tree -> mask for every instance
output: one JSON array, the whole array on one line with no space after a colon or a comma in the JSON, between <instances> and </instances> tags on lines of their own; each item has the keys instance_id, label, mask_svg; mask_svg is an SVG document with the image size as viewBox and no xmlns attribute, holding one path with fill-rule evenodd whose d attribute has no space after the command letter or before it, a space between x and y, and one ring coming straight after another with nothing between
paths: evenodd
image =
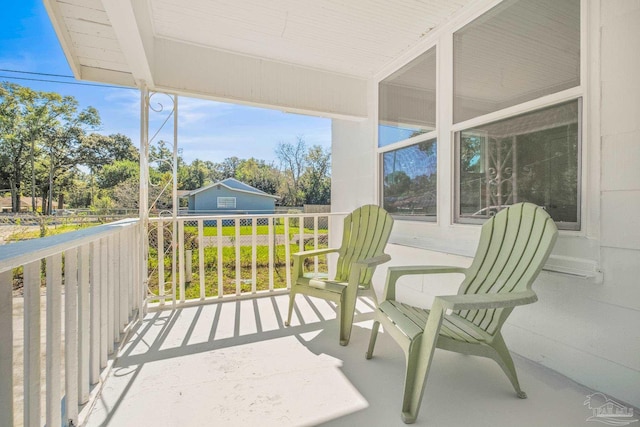
<instances>
[{"instance_id":1,"label":"tree","mask_svg":"<svg viewBox=\"0 0 640 427\"><path fill-rule=\"evenodd\" d=\"M103 166L96 175L98 187L104 189L109 189L114 187L121 183L133 178L138 180L139 174L139 165L137 162L129 160L120 160Z\"/></svg>"},{"instance_id":2,"label":"tree","mask_svg":"<svg viewBox=\"0 0 640 427\"><path fill-rule=\"evenodd\" d=\"M95 129L100 123L98 111L92 106L79 112L77 108L78 104L75 99L70 98L65 101L64 109L57 120L52 123L45 131L43 142L44 150L47 154L49 163L49 211L51 208L54 189L57 182L64 179L69 180L72 173L76 172L76 168L82 161L82 154L81 145L88 129ZM64 191L58 191L58 209L62 209L64 204Z\"/></svg>"},{"instance_id":3,"label":"tree","mask_svg":"<svg viewBox=\"0 0 640 427\"><path fill-rule=\"evenodd\" d=\"M301 204L304 200L304 196L300 184L300 179L304 171L306 164L307 149L306 144L302 137L298 135L296 143L292 144L283 142L279 143L276 149L276 154L279 160L285 178L282 184L283 198L283 202L291 206L296 206Z\"/></svg>"},{"instance_id":4,"label":"tree","mask_svg":"<svg viewBox=\"0 0 640 427\"><path fill-rule=\"evenodd\" d=\"M83 138L80 145L80 159L81 163L89 168L92 173L96 173L97 169L117 161L127 160L136 162L139 161L139 153L132 143L130 138L121 134L103 135L95 133L91 133Z\"/></svg>"},{"instance_id":5,"label":"tree","mask_svg":"<svg viewBox=\"0 0 640 427\"><path fill-rule=\"evenodd\" d=\"M275 195L278 189L280 178L280 174L273 164L268 164L263 160L259 160L251 157L250 159L241 161L236 171L235 178L269 194Z\"/></svg>"},{"instance_id":6,"label":"tree","mask_svg":"<svg viewBox=\"0 0 640 427\"><path fill-rule=\"evenodd\" d=\"M306 167L301 178L301 185L306 204L330 204L331 196L330 161L330 154L328 150L324 150L321 146L315 145L310 148L306 156Z\"/></svg>"}]
</instances>

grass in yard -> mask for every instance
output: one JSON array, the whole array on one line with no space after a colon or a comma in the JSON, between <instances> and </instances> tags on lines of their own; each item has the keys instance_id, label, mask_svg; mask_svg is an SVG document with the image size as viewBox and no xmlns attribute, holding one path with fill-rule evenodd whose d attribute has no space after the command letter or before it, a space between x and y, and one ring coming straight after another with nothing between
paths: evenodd
<instances>
[{"instance_id":1,"label":"grass in yard","mask_svg":"<svg viewBox=\"0 0 640 427\"><path fill-rule=\"evenodd\" d=\"M217 227L213 226L203 226L203 236L217 236ZM222 226L222 235L228 237L235 236L235 226ZM256 225L256 231L257 235L267 235L269 232L269 225ZM240 235L252 235L252 225L244 226L240 226ZM284 235L285 229L284 225L275 225L273 228L274 235ZM192 233L197 236L198 230L197 226L193 226L189 225L184 227L185 232ZM290 237L299 232L299 227L290 226ZM311 228L304 228L304 234L313 234L314 230ZM327 234L327 229L319 229L318 234Z\"/></svg>"},{"instance_id":2,"label":"grass in yard","mask_svg":"<svg viewBox=\"0 0 640 427\"><path fill-rule=\"evenodd\" d=\"M204 252L205 297L218 296L218 247L205 247ZM235 247L223 247L222 262L223 290L224 295L232 295L236 293L236 272ZM256 273L256 290L269 290L269 246L257 246ZM273 277L274 289L286 288L286 272L293 264L287 265L285 255L285 245L276 245L274 249L274 272ZM251 246L240 246L241 293L252 292L252 251ZM185 299L196 299L200 297L199 257L198 250L194 250L192 260L192 282L185 284ZM158 259L157 252L153 247L150 251L149 264L149 289L154 294L158 295ZM164 257L165 285L165 294L169 294L171 290L171 266L172 258L170 253ZM320 256L318 260L318 272L327 273L326 256ZM291 245L290 249L292 254L299 250L298 245ZM308 269L313 270L313 259L309 259ZM178 284L176 284L176 297L179 298Z\"/></svg>"}]
</instances>

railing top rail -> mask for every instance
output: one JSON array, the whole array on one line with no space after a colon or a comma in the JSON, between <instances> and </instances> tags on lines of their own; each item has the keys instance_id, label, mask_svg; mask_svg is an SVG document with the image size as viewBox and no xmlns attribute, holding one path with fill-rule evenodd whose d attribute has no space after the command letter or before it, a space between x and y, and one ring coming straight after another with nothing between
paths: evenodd
<instances>
[{"instance_id":1,"label":"railing top rail","mask_svg":"<svg viewBox=\"0 0 640 427\"><path fill-rule=\"evenodd\" d=\"M64 251L68 249L80 246L99 239L105 236L120 230L124 227L129 227L137 225L140 220L136 219L126 219L111 223L57 235L50 236L7 244L0 246L0 272L6 271L36 260L44 258Z\"/></svg>"},{"instance_id":2,"label":"railing top rail","mask_svg":"<svg viewBox=\"0 0 640 427\"><path fill-rule=\"evenodd\" d=\"M348 212L329 212L325 213L307 213L285 214L240 214L226 215L222 214L210 215L185 215L177 216L176 220L180 221L189 220L187 221L221 219L239 219L262 218L280 218L287 217L291 218L310 217L340 216L344 216L348 215ZM149 222L170 221L174 218L170 216L164 216L162 217L155 217L149 218Z\"/></svg>"}]
</instances>

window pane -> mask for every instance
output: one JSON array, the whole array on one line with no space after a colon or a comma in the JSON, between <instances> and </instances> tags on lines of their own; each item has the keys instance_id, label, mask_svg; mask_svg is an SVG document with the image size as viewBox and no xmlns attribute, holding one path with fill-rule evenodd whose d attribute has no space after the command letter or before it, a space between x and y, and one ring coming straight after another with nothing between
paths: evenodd
<instances>
[{"instance_id":1,"label":"window pane","mask_svg":"<svg viewBox=\"0 0 640 427\"><path fill-rule=\"evenodd\" d=\"M436 140L431 140L414 145L383 153L383 207L389 212L396 215L407 216L411 219L428 219L435 220L436 214L437 165Z\"/></svg>"},{"instance_id":2,"label":"window pane","mask_svg":"<svg viewBox=\"0 0 640 427\"><path fill-rule=\"evenodd\" d=\"M456 123L579 85L580 69L580 0L507 0L454 33L454 122Z\"/></svg>"},{"instance_id":3,"label":"window pane","mask_svg":"<svg viewBox=\"0 0 640 427\"><path fill-rule=\"evenodd\" d=\"M459 218L487 218L508 205L519 202L531 202L544 207L555 221L563 228L577 229L579 217L578 177L579 129L579 101L577 100L460 132L457 136L459 155Z\"/></svg>"},{"instance_id":4,"label":"window pane","mask_svg":"<svg viewBox=\"0 0 640 427\"><path fill-rule=\"evenodd\" d=\"M436 105L435 91L436 83L436 51L435 46L384 80L379 85L379 148L435 129Z\"/></svg>"},{"instance_id":5,"label":"window pane","mask_svg":"<svg viewBox=\"0 0 640 427\"><path fill-rule=\"evenodd\" d=\"M217 208L230 208L235 209L236 207L236 198L234 197L217 197Z\"/></svg>"}]
</instances>

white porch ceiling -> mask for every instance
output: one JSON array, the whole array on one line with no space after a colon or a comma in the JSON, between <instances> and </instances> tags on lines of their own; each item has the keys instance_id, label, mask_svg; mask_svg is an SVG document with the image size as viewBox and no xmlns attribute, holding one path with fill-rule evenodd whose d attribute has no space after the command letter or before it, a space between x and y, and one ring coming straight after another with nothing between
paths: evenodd
<instances>
[{"instance_id":1,"label":"white porch ceiling","mask_svg":"<svg viewBox=\"0 0 640 427\"><path fill-rule=\"evenodd\" d=\"M367 113L367 80L420 41L433 30L474 0L413 0L397 1L375 0L243 0L43 0L76 77L106 83L133 86L144 80L150 88L224 100L275 107L286 110L341 117L365 117Z\"/></svg>"}]
</instances>

